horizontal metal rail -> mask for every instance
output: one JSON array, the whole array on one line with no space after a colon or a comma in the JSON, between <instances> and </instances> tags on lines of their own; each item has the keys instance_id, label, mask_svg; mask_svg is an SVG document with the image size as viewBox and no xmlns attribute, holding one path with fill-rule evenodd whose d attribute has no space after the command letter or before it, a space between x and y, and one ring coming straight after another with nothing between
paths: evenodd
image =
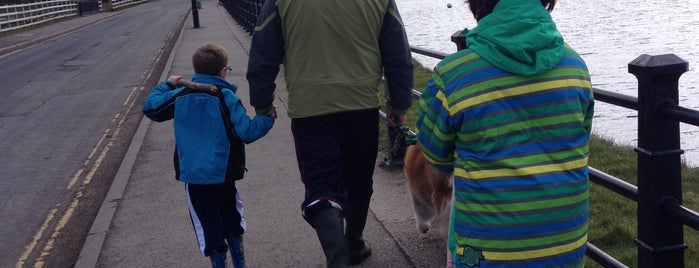
<instances>
[{"instance_id":1,"label":"horizontal metal rail","mask_svg":"<svg viewBox=\"0 0 699 268\"><path fill-rule=\"evenodd\" d=\"M634 185L598 170L592 167L589 167L589 176L590 180L604 187L633 201L637 201L638 197L638 188Z\"/></svg>"},{"instance_id":2,"label":"horizontal metal rail","mask_svg":"<svg viewBox=\"0 0 699 268\"><path fill-rule=\"evenodd\" d=\"M629 267L620 262L602 250L598 248L594 245L588 242L587 247L586 255L592 259L596 262L604 267L626 268Z\"/></svg>"},{"instance_id":3,"label":"horizontal metal rail","mask_svg":"<svg viewBox=\"0 0 699 268\"><path fill-rule=\"evenodd\" d=\"M635 97L625 95L610 91L600 89L596 88L593 88L594 97L596 101L600 101L618 106L619 106L634 110L638 110L638 99Z\"/></svg>"},{"instance_id":4,"label":"horizontal metal rail","mask_svg":"<svg viewBox=\"0 0 699 268\"><path fill-rule=\"evenodd\" d=\"M410 46L410 50L415 53L422 55L431 57L439 59L444 59L448 54L441 52L428 49L420 48L412 46Z\"/></svg>"},{"instance_id":5,"label":"horizontal metal rail","mask_svg":"<svg viewBox=\"0 0 699 268\"><path fill-rule=\"evenodd\" d=\"M658 107L658 111L660 115L669 119L685 123L696 126L699 126L699 111L694 110L679 106L676 104L667 102Z\"/></svg>"},{"instance_id":6,"label":"horizontal metal rail","mask_svg":"<svg viewBox=\"0 0 699 268\"><path fill-rule=\"evenodd\" d=\"M674 199L666 198L661 204L663 212L668 215L682 222L683 224L695 229L695 230L699 230L699 213L696 212L681 205Z\"/></svg>"},{"instance_id":7,"label":"horizontal metal rail","mask_svg":"<svg viewBox=\"0 0 699 268\"><path fill-rule=\"evenodd\" d=\"M111 0L112 4L112 8L117 9L140 3L149 0Z\"/></svg>"}]
</instances>

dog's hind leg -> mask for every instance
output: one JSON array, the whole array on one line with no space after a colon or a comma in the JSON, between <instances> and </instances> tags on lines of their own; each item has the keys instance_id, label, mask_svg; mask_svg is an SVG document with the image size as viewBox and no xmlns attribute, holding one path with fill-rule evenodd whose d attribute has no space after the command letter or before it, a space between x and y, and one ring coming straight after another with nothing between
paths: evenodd
<instances>
[{"instance_id":1,"label":"dog's hind leg","mask_svg":"<svg viewBox=\"0 0 699 268\"><path fill-rule=\"evenodd\" d=\"M431 227L431 223L437 215L436 211L429 194L420 196L416 196L415 192L412 194L413 200L413 207L416 224L417 228L420 233L427 233Z\"/></svg>"}]
</instances>

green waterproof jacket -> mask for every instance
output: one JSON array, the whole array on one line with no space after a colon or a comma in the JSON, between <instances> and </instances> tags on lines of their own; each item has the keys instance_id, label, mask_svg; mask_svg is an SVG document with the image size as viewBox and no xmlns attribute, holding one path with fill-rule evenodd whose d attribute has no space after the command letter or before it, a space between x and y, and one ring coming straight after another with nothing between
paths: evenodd
<instances>
[{"instance_id":1,"label":"green waterproof jacket","mask_svg":"<svg viewBox=\"0 0 699 268\"><path fill-rule=\"evenodd\" d=\"M393 0L271 0L265 2L258 17L257 25L253 34L248 66L247 78L250 85L251 104L258 110L265 109L272 104L276 77L283 63L288 95L288 113L290 117L297 118L329 114L347 111L371 109L380 107L379 87L383 76L387 79L391 110L406 110L412 103L413 70L412 57L401 18Z\"/></svg>"}]
</instances>

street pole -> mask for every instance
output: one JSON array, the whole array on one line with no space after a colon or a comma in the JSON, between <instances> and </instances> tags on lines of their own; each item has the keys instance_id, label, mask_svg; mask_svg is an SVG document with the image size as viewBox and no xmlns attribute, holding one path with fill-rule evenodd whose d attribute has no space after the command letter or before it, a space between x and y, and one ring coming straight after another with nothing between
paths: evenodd
<instances>
[{"instance_id":1,"label":"street pole","mask_svg":"<svg viewBox=\"0 0 699 268\"><path fill-rule=\"evenodd\" d=\"M191 0L192 8L192 16L193 18L194 28L199 28L199 19L197 5L196 0Z\"/></svg>"}]
</instances>

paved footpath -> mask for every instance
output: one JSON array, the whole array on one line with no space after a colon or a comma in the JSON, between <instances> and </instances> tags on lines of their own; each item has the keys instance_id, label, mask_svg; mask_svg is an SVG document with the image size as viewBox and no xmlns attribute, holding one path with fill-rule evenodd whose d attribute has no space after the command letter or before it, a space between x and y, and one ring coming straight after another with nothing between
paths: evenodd
<instances>
[{"instance_id":1,"label":"paved footpath","mask_svg":"<svg viewBox=\"0 0 699 268\"><path fill-rule=\"evenodd\" d=\"M200 254L189 218L183 184L175 181L172 160L174 141L171 122L155 123L144 117L135 135L80 254L76 267L208 267L210 262ZM295 159L293 142L290 132L290 120L286 114L286 92L282 76L277 81L278 86L276 104L279 116L273 128L267 136L247 146L248 174L238 185L245 207L245 215L248 227L245 236L246 259L249 267L325 267L325 260L314 231L301 217L299 207L304 193ZM375 189L365 235L373 248L373 255L359 267L444 267L445 240L436 234L418 235L414 224L404 178L401 171L388 171L377 167L374 178ZM189 15L160 81L164 81L169 75L182 75L188 79L192 76L191 56L197 47L206 42L217 42L229 51L229 63L234 71L226 78L239 86L238 94L252 115L252 109L248 104L248 88L245 76L251 37L230 16L224 8L212 0L204 0L199 11L200 27L195 29ZM113 13L99 13L55 24L62 29L82 27L91 21L99 20L113 15ZM15 40L16 48L31 45L31 35L43 36L63 34L54 28L41 28L18 37L29 40ZM380 152L378 163L383 156Z\"/></svg>"}]
</instances>

